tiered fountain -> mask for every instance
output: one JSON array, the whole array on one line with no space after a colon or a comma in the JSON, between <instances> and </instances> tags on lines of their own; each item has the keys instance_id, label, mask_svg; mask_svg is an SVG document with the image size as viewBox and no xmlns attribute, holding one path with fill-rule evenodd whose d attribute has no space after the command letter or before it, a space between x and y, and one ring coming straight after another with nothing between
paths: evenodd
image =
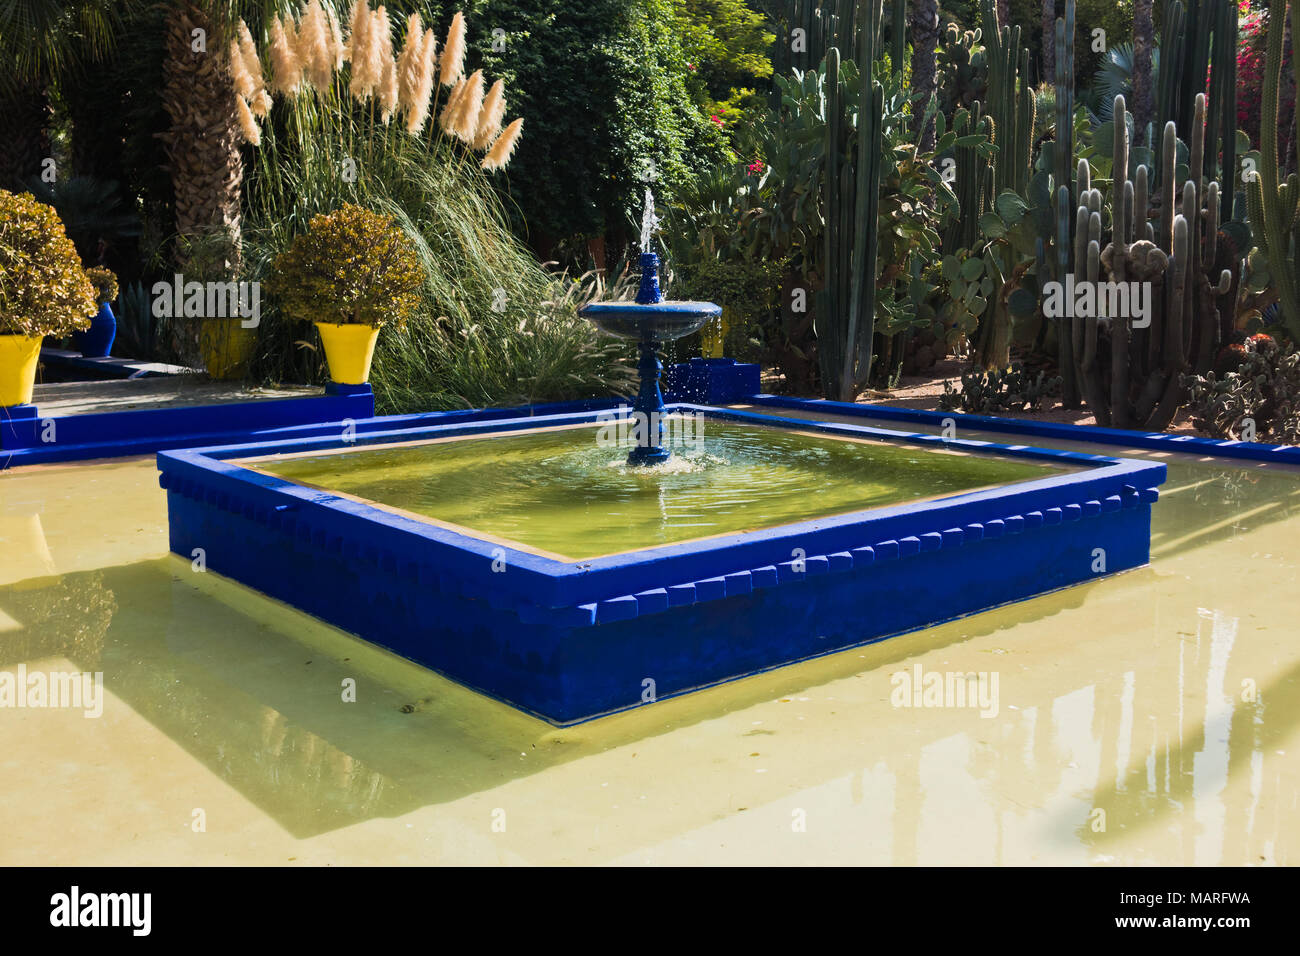
<instances>
[{"instance_id":1,"label":"tiered fountain","mask_svg":"<svg viewBox=\"0 0 1300 956\"><path fill-rule=\"evenodd\" d=\"M162 486L167 490L171 547L187 564L201 547L207 567L557 725L576 722L992 608L1145 564L1149 558L1151 504L1166 473L1163 464L893 431L867 425L817 421L826 406L801 401L805 416L783 417L735 407L680 406L710 423L706 451L681 468L622 467L601 442L611 409L549 405L357 420L355 432L159 453ZM722 311L712 303L663 301L650 242L655 218L648 202L642 231L641 284L634 302L595 303L583 313L600 328L638 343L641 380L635 404L637 443L626 460L636 467L666 462L658 348L699 328Z\"/></svg>"},{"instance_id":2,"label":"tiered fountain","mask_svg":"<svg viewBox=\"0 0 1300 956\"><path fill-rule=\"evenodd\" d=\"M652 192L647 187L641 232L640 283L634 302L603 302L590 304L581 310L582 315L610 334L637 341L640 354L638 366L640 384L633 406L633 416L638 420L637 443L628 456L629 465L658 465L668 460L672 454L663 444L664 405L660 382L663 366L657 354L664 344L697 331L708 321L721 316L721 307L711 302L665 301L658 285L659 257L649 249L656 222Z\"/></svg>"}]
</instances>

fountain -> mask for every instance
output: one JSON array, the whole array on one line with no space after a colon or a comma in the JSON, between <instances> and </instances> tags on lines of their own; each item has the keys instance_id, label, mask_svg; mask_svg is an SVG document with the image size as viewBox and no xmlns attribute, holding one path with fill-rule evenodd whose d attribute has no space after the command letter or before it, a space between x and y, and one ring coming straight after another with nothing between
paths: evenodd
<instances>
[{"instance_id":1,"label":"fountain","mask_svg":"<svg viewBox=\"0 0 1300 956\"><path fill-rule=\"evenodd\" d=\"M608 333L637 342L639 353L638 369L640 382L632 410L635 445L627 459L629 465L646 466L665 463L672 454L663 444L663 421L665 409L660 383L663 366L657 354L664 344L699 330L706 322L721 315L721 306L708 302L665 301L658 285L659 258L651 249L652 236L657 224L652 191L646 186L640 242L640 283L634 302L603 302L588 304L580 313Z\"/></svg>"},{"instance_id":2,"label":"fountain","mask_svg":"<svg viewBox=\"0 0 1300 956\"><path fill-rule=\"evenodd\" d=\"M642 233L641 286L635 302L598 302L583 311L598 327L638 343L641 379L634 410L638 438L630 455L601 435L628 418L616 400L362 419L306 437L267 436L260 442L159 453L160 483L166 489L171 550L186 561L231 578L517 708L561 726L648 704L787 664L888 638L1144 565L1149 560L1151 505L1165 476L1165 465L823 420L662 401L658 349L721 313L710 303L663 301L657 283L658 258L648 249L655 216L648 200ZM643 467L668 461L662 420L666 411L710 422L702 447L679 453L676 467Z\"/></svg>"}]
</instances>

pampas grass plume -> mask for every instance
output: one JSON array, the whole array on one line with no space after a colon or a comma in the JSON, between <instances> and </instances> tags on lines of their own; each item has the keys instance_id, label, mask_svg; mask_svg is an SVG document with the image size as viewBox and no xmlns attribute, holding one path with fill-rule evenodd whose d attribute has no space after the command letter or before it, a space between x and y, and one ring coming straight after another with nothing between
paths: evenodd
<instances>
[{"instance_id":1,"label":"pampas grass plume","mask_svg":"<svg viewBox=\"0 0 1300 956\"><path fill-rule=\"evenodd\" d=\"M294 42L296 35L291 16L286 23L277 16L272 21L270 32L271 41L270 50L270 57L272 68L272 88L277 92L291 95L297 91L300 82L302 69Z\"/></svg>"},{"instance_id":2,"label":"pampas grass plume","mask_svg":"<svg viewBox=\"0 0 1300 956\"><path fill-rule=\"evenodd\" d=\"M509 124L493 144L486 157L482 161L481 166L484 170L493 171L504 168L509 162L520 137L523 123L523 118L518 118Z\"/></svg>"},{"instance_id":3,"label":"pampas grass plume","mask_svg":"<svg viewBox=\"0 0 1300 956\"><path fill-rule=\"evenodd\" d=\"M267 90L263 88L256 93L253 100L250 103L250 108L253 115L260 118L264 118L268 115L272 105L272 99Z\"/></svg>"},{"instance_id":4,"label":"pampas grass plume","mask_svg":"<svg viewBox=\"0 0 1300 956\"><path fill-rule=\"evenodd\" d=\"M451 135L454 131L454 122L458 115L458 104L463 97L468 85L468 80L462 77L453 87L444 105L439 117L439 123L443 130Z\"/></svg>"},{"instance_id":5,"label":"pampas grass plume","mask_svg":"<svg viewBox=\"0 0 1300 956\"><path fill-rule=\"evenodd\" d=\"M452 86L463 74L463 66L465 54L465 21L462 13L457 11L449 28L440 63L440 81L443 86Z\"/></svg>"},{"instance_id":6,"label":"pampas grass plume","mask_svg":"<svg viewBox=\"0 0 1300 956\"><path fill-rule=\"evenodd\" d=\"M373 93L381 77L377 60L376 37L372 37L373 23L367 0L358 0L354 6L348 43L348 53L351 64L350 94L359 102L363 102Z\"/></svg>"},{"instance_id":7,"label":"pampas grass plume","mask_svg":"<svg viewBox=\"0 0 1300 956\"><path fill-rule=\"evenodd\" d=\"M472 144L473 148L480 151L487 149L500 132L506 106L503 81L498 79L492 86L484 100L478 116Z\"/></svg>"},{"instance_id":8,"label":"pampas grass plume","mask_svg":"<svg viewBox=\"0 0 1300 956\"><path fill-rule=\"evenodd\" d=\"M382 112L382 121L387 124L397 107L399 98L399 88L392 41L391 25L386 8L382 4L374 13L371 29L373 38L372 43L377 63L376 72L378 79L376 93Z\"/></svg>"},{"instance_id":9,"label":"pampas grass plume","mask_svg":"<svg viewBox=\"0 0 1300 956\"><path fill-rule=\"evenodd\" d=\"M229 56L229 70L235 91L240 97L247 98L254 97L256 90L255 81L248 71L237 40L231 40Z\"/></svg>"},{"instance_id":10,"label":"pampas grass plume","mask_svg":"<svg viewBox=\"0 0 1300 956\"><path fill-rule=\"evenodd\" d=\"M248 27L244 20L240 19L238 23L238 41L239 55L244 69L253 82L254 95L259 91L265 89L265 79L262 66L254 40Z\"/></svg>"},{"instance_id":11,"label":"pampas grass plume","mask_svg":"<svg viewBox=\"0 0 1300 956\"><path fill-rule=\"evenodd\" d=\"M330 37L330 51L335 70L341 70L347 58L347 49L343 39L340 23L333 9L325 9Z\"/></svg>"},{"instance_id":12,"label":"pampas grass plume","mask_svg":"<svg viewBox=\"0 0 1300 956\"><path fill-rule=\"evenodd\" d=\"M333 81L334 59L329 22L318 0L310 0L304 10L298 36L298 50L300 59L309 82L319 93L328 91Z\"/></svg>"},{"instance_id":13,"label":"pampas grass plume","mask_svg":"<svg viewBox=\"0 0 1300 956\"><path fill-rule=\"evenodd\" d=\"M397 66L399 85L399 105L406 117L406 130L413 135L418 134L427 120L434 78L432 31L424 31L418 14L412 14L409 19L404 47Z\"/></svg>"},{"instance_id":14,"label":"pampas grass plume","mask_svg":"<svg viewBox=\"0 0 1300 956\"><path fill-rule=\"evenodd\" d=\"M238 122L243 138L253 146L260 146L260 130L253 116L248 103L243 96L236 96Z\"/></svg>"},{"instance_id":15,"label":"pampas grass plume","mask_svg":"<svg viewBox=\"0 0 1300 956\"><path fill-rule=\"evenodd\" d=\"M470 76L464 92L458 101L456 110L451 120L451 133L467 144L473 142L484 97L484 77L481 70L477 70Z\"/></svg>"},{"instance_id":16,"label":"pampas grass plume","mask_svg":"<svg viewBox=\"0 0 1300 956\"><path fill-rule=\"evenodd\" d=\"M419 59L423 44L423 29L418 13L412 13L408 18L405 36L402 48L397 60L397 70L399 101L399 106L402 111L409 113L413 106L419 82Z\"/></svg>"}]
</instances>

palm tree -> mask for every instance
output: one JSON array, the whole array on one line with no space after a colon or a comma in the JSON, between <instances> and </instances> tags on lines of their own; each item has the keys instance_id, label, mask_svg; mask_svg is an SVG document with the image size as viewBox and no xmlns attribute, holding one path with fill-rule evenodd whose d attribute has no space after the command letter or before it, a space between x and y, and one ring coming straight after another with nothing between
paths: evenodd
<instances>
[{"instance_id":1,"label":"palm tree","mask_svg":"<svg viewBox=\"0 0 1300 956\"><path fill-rule=\"evenodd\" d=\"M0 4L0 114L6 118L4 133L0 138L0 187L18 187L25 178L41 173L44 160L50 157L49 127L52 116L50 92L63 76L80 72L112 48L121 19L134 5L134 0L6 0Z\"/></svg>"},{"instance_id":2,"label":"palm tree","mask_svg":"<svg viewBox=\"0 0 1300 956\"><path fill-rule=\"evenodd\" d=\"M1042 45L1040 78L1042 82L1053 82L1055 71L1055 23L1056 19L1055 0L1042 0Z\"/></svg>"},{"instance_id":3,"label":"palm tree","mask_svg":"<svg viewBox=\"0 0 1300 956\"><path fill-rule=\"evenodd\" d=\"M1140 142L1144 136L1147 126L1152 120L1153 99L1152 58L1154 43L1153 0L1135 0L1134 11L1134 46L1133 99L1134 129Z\"/></svg>"},{"instance_id":4,"label":"palm tree","mask_svg":"<svg viewBox=\"0 0 1300 956\"><path fill-rule=\"evenodd\" d=\"M175 258L180 269L193 265L201 274L196 279L231 279L238 273L240 240L240 201L244 171L238 134L236 96L228 70L228 21L219 17L218 6L233 14L230 3L217 4L208 0L176 0L165 21L165 47L163 103L172 123L164 139L173 185L178 239Z\"/></svg>"},{"instance_id":5,"label":"palm tree","mask_svg":"<svg viewBox=\"0 0 1300 956\"><path fill-rule=\"evenodd\" d=\"M936 54L940 25L937 0L913 0L911 20L912 45L911 76L912 89L914 93L921 94L912 106L914 125L918 123L925 112L930 96L935 92L937 67ZM934 146L934 127L932 119L924 129L914 130L921 152L929 151Z\"/></svg>"},{"instance_id":6,"label":"palm tree","mask_svg":"<svg viewBox=\"0 0 1300 956\"><path fill-rule=\"evenodd\" d=\"M230 279L237 273L240 259L240 202L243 172L236 99L228 69L228 49L237 23L243 18L257 38L275 15L300 11L304 0L172 0L166 23L163 102L172 124L164 139L172 178L178 241L174 255L178 266L194 274L197 279ZM345 0L322 0L322 4L346 24Z\"/></svg>"}]
</instances>

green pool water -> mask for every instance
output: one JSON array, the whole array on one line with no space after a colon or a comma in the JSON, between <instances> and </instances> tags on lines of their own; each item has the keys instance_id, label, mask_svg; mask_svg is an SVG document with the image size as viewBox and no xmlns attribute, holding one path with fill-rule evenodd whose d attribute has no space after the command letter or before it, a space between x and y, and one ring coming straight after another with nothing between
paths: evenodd
<instances>
[{"instance_id":1,"label":"green pool water","mask_svg":"<svg viewBox=\"0 0 1300 956\"><path fill-rule=\"evenodd\" d=\"M609 440L617 436L586 427L393 447L381 446L307 457L258 459L248 465L294 481L350 495L575 560L711 536L765 528L866 509L957 494L977 488L1043 477L1059 470L1051 465L1006 458L939 452L894 443L853 441L783 429L707 421L697 430L669 421L669 434L676 437L673 460L652 468L626 466L627 446Z\"/></svg>"}]
</instances>

